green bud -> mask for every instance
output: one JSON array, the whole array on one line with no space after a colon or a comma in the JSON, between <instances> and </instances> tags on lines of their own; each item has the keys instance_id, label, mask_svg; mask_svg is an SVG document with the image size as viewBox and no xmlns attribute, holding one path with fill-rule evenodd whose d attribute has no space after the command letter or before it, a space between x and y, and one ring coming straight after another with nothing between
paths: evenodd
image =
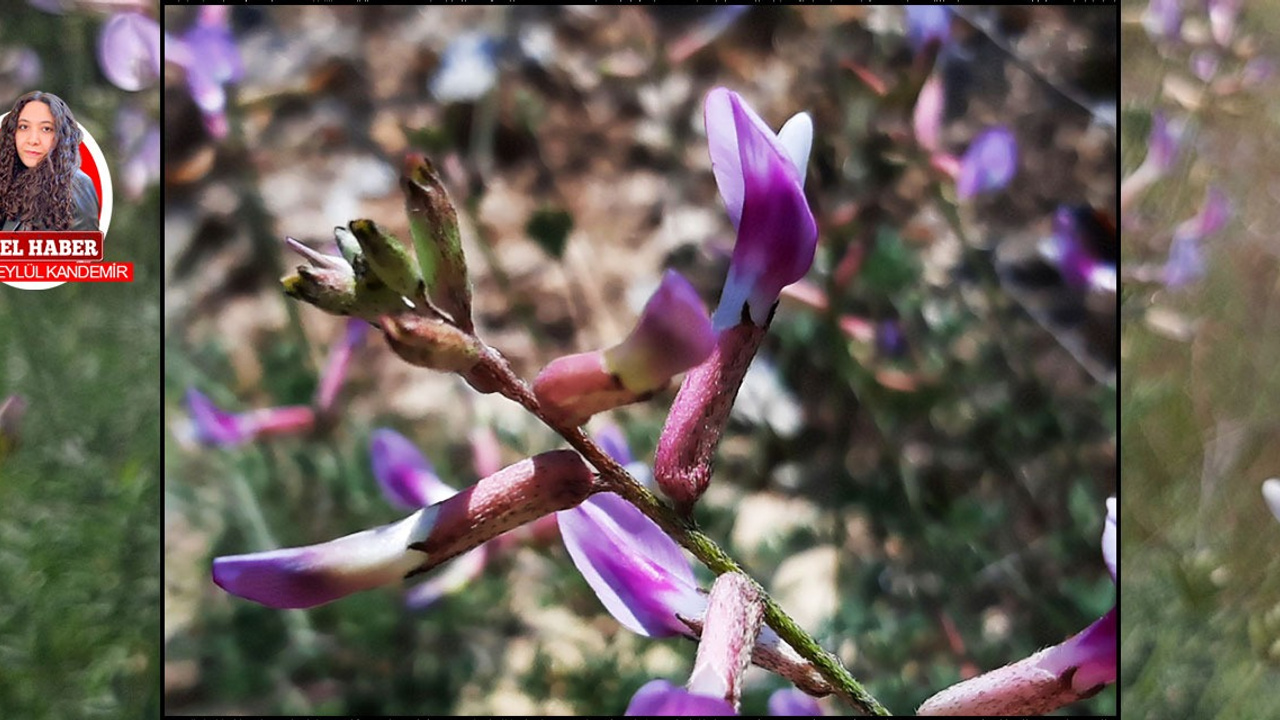
<instances>
[{"instance_id":1,"label":"green bud","mask_svg":"<svg viewBox=\"0 0 1280 720\"><path fill-rule=\"evenodd\" d=\"M473 330L471 315L471 292L465 257L462 248L457 213L442 182L429 161L423 155L411 154L406 159L405 171L401 178L401 186L406 198L406 207L415 249L429 297L433 304L451 316L459 328L468 333Z\"/></svg>"},{"instance_id":2,"label":"green bud","mask_svg":"<svg viewBox=\"0 0 1280 720\"><path fill-rule=\"evenodd\" d=\"M411 299L422 297L424 292L424 282L417 265L399 240L371 220L360 219L349 222L350 230L362 250L365 258L373 272L393 290Z\"/></svg>"},{"instance_id":3,"label":"green bud","mask_svg":"<svg viewBox=\"0 0 1280 720\"><path fill-rule=\"evenodd\" d=\"M282 283L285 294L290 297L314 306L326 313L343 316L352 315L356 304L356 283L352 273L337 269L299 266L296 274L283 278Z\"/></svg>"},{"instance_id":4,"label":"green bud","mask_svg":"<svg viewBox=\"0 0 1280 720\"><path fill-rule=\"evenodd\" d=\"M334 232L335 240L342 256L349 264L355 264L358 258L364 257L356 237L347 228L339 226L334 228Z\"/></svg>"}]
</instances>

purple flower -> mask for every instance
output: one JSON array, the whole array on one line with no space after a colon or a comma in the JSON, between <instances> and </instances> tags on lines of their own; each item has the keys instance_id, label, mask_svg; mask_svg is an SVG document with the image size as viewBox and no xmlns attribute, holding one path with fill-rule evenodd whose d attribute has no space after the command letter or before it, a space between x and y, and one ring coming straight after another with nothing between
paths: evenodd
<instances>
[{"instance_id":1,"label":"purple flower","mask_svg":"<svg viewBox=\"0 0 1280 720\"><path fill-rule=\"evenodd\" d=\"M201 7L194 26L178 38L166 38L165 46L166 58L184 68L190 95L204 115L206 127L215 138L225 137L227 130L225 112L226 97L224 86L239 80L243 74L242 61L228 24L228 6Z\"/></svg>"},{"instance_id":2,"label":"purple flower","mask_svg":"<svg viewBox=\"0 0 1280 720\"><path fill-rule=\"evenodd\" d=\"M1098 220L1090 217L1092 210L1086 206L1063 206L1055 213L1053 229L1045 254L1056 263L1065 281L1074 287L1091 289L1115 293L1117 286L1117 274L1115 265L1099 258L1091 250L1087 234L1095 232L1107 232L1106 228L1096 227Z\"/></svg>"},{"instance_id":3,"label":"purple flower","mask_svg":"<svg viewBox=\"0 0 1280 720\"><path fill-rule=\"evenodd\" d=\"M1159 175L1164 175L1172 169L1178 158L1182 136L1186 125L1180 120L1167 121L1162 113L1156 111L1153 115L1152 127L1148 142L1148 153L1143 165L1152 165L1152 171Z\"/></svg>"},{"instance_id":4,"label":"purple flower","mask_svg":"<svg viewBox=\"0 0 1280 720\"><path fill-rule=\"evenodd\" d=\"M159 181L161 175L160 162L161 142L159 125L138 108L128 105L122 105L117 113L115 133L120 155L125 158L120 174L125 194L132 199L138 199L149 185Z\"/></svg>"},{"instance_id":5,"label":"purple flower","mask_svg":"<svg viewBox=\"0 0 1280 720\"><path fill-rule=\"evenodd\" d=\"M1280 520L1280 479L1272 478L1265 481L1262 486L1262 493L1266 503L1279 522Z\"/></svg>"},{"instance_id":6,"label":"purple flower","mask_svg":"<svg viewBox=\"0 0 1280 720\"><path fill-rule=\"evenodd\" d=\"M818 704L816 699L796 688L786 688L773 692L768 701L768 715L773 716L805 716L816 717L824 714Z\"/></svg>"},{"instance_id":7,"label":"purple flower","mask_svg":"<svg viewBox=\"0 0 1280 720\"><path fill-rule=\"evenodd\" d=\"M654 392L667 386L673 376L700 364L710 355L717 341L702 301L688 282L676 272L668 270L657 290L647 303L636 327L626 339L614 347L556 358L540 371L533 384L533 390L543 409L565 424L579 425L598 412L649 399Z\"/></svg>"},{"instance_id":8,"label":"purple flower","mask_svg":"<svg viewBox=\"0 0 1280 720\"><path fill-rule=\"evenodd\" d=\"M1182 20L1180 5L1180 0L1150 0L1149 4L1142 17L1142 23L1148 34L1154 40L1176 40L1180 35Z\"/></svg>"},{"instance_id":9,"label":"purple flower","mask_svg":"<svg viewBox=\"0 0 1280 720\"><path fill-rule=\"evenodd\" d=\"M212 570L213 581L229 593L274 608L307 608L326 603L356 592L396 582L423 564L428 556L408 547L421 526L430 527L438 514L438 508L424 508L399 522L350 535L318 545L215 558Z\"/></svg>"},{"instance_id":10,"label":"purple flower","mask_svg":"<svg viewBox=\"0 0 1280 720\"><path fill-rule=\"evenodd\" d=\"M662 679L655 679L642 686L633 697L625 712L625 716L724 716L737 714L733 707L722 698L696 694Z\"/></svg>"},{"instance_id":11,"label":"purple flower","mask_svg":"<svg viewBox=\"0 0 1280 720\"><path fill-rule=\"evenodd\" d=\"M665 387L672 377L699 364L709 356L715 344L715 335L703 303L692 286L676 271L667 269L658 288L648 301L634 330L623 342L603 352L604 366L618 378L624 387L638 393L646 393Z\"/></svg>"},{"instance_id":12,"label":"purple flower","mask_svg":"<svg viewBox=\"0 0 1280 720\"><path fill-rule=\"evenodd\" d=\"M454 495L457 491L440 480L429 462L409 440L399 433L390 429L378 429L371 432L370 455L374 475L385 496L392 505L405 509L416 509L442 501Z\"/></svg>"},{"instance_id":13,"label":"purple flower","mask_svg":"<svg viewBox=\"0 0 1280 720\"><path fill-rule=\"evenodd\" d=\"M931 153L938 153L940 146L940 135L944 112L945 94L941 73L932 73L926 81L919 92L913 112L913 126L916 139L921 148Z\"/></svg>"},{"instance_id":14,"label":"purple flower","mask_svg":"<svg viewBox=\"0 0 1280 720\"><path fill-rule=\"evenodd\" d=\"M183 434L204 445L229 447L245 443L264 436L296 434L308 431L314 426L314 412L310 407L300 406L274 407L235 414L219 409L205 395L190 387L185 400L190 416L190 426Z\"/></svg>"},{"instance_id":15,"label":"purple flower","mask_svg":"<svg viewBox=\"0 0 1280 720\"><path fill-rule=\"evenodd\" d=\"M600 493L574 508L560 512L558 518L561 534L571 559L611 615L631 631L650 638L693 634L676 616L699 617L705 611L706 599L699 591L691 566L678 545L650 519L630 503L613 493Z\"/></svg>"},{"instance_id":16,"label":"purple flower","mask_svg":"<svg viewBox=\"0 0 1280 720\"><path fill-rule=\"evenodd\" d=\"M714 175L727 212L738 234L725 287L712 322L717 332L738 324L747 316L754 325L765 327L782 288L804 276L812 264L816 246L817 226L802 189L814 130L808 113L796 114L775 134L736 92L717 87L708 94L705 105L705 123Z\"/></svg>"},{"instance_id":17,"label":"purple flower","mask_svg":"<svg viewBox=\"0 0 1280 720\"><path fill-rule=\"evenodd\" d=\"M332 406L338 392L346 377L353 353L364 341L370 327L366 321L352 318L347 320L342 338L331 349L325 368L320 377L316 397L316 405L323 412L328 411Z\"/></svg>"},{"instance_id":18,"label":"purple flower","mask_svg":"<svg viewBox=\"0 0 1280 720\"><path fill-rule=\"evenodd\" d=\"M1040 715L1094 694L1103 685L1116 682L1117 614L1114 606L1110 611L1083 631L1060 644L1040 651L1029 657L955 685L931 697L917 710L920 715ZM1107 513L1102 539L1103 559L1115 581L1117 573L1117 513L1115 497L1106 501Z\"/></svg>"},{"instance_id":19,"label":"purple flower","mask_svg":"<svg viewBox=\"0 0 1280 720\"><path fill-rule=\"evenodd\" d=\"M962 200L968 200L981 193L998 190L1006 186L1017 172L1017 146L1012 133L1003 125L986 130L973 141L961 160L960 174L957 180L957 195Z\"/></svg>"},{"instance_id":20,"label":"purple flower","mask_svg":"<svg viewBox=\"0 0 1280 720\"><path fill-rule=\"evenodd\" d=\"M396 582L408 575L431 570L510 530L548 514L578 505L595 490L592 473L580 456L572 451L551 451L518 462L440 502L421 509L400 521L311 546L215 558L212 570L213 581L229 593L275 608L309 608L353 593Z\"/></svg>"},{"instance_id":21,"label":"purple flower","mask_svg":"<svg viewBox=\"0 0 1280 720\"><path fill-rule=\"evenodd\" d=\"M159 79L161 71L161 31L157 22L149 17L135 12L125 12L114 15L103 25L98 40L98 57L100 66L107 79L119 88L128 91L139 91L152 86Z\"/></svg>"},{"instance_id":22,"label":"purple flower","mask_svg":"<svg viewBox=\"0 0 1280 720\"><path fill-rule=\"evenodd\" d=\"M1205 201L1197 215L1183 222L1175 229L1170 247L1169 256L1163 271L1165 285L1172 289L1181 288L1200 279L1205 272L1202 243L1206 237L1218 232L1225 226L1231 211L1230 204L1225 195L1211 186L1207 191Z\"/></svg>"},{"instance_id":23,"label":"purple flower","mask_svg":"<svg viewBox=\"0 0 1280 720\"><path fill-rule=\"evenodd\" d=\"M913 48L918 52L930 42L935 41L940 44L946 43L950 39L952 15L951 8L939 5L911 5L906 8L907 34L908 39Z\"/></svg>"},{"instance_id":24,"label":"purple flower","mask_svg":"<svg viewBox=\"0 0 1280 720\"><path fill-rule=\"evenodd\" d=\"M1234 35L1239 13L1242 6L1242 0L1208 0L1208 13L1212 37L1219 46L1225 46L1229 45Z\"/></svg>"}]
</instances>

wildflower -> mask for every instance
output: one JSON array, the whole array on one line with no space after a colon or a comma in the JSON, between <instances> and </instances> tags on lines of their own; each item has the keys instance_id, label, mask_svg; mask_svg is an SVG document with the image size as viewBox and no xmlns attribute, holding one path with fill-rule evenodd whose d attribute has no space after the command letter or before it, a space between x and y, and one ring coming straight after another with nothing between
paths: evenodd
<instances>
[{"instance_id":1,"label":"wildflower","mask_svg":"<svg viewBox=\"0 0 1280 720\"><path fill-rule=\"evenodd\" d=\"M1182 23L1182 18L1179 0L1150 0L1149 4L1142 17L1142 23L1148 34L1155 41L1169 41L1177 39L1180 35Z\"/></svg>"},{"instance_id":2,"label":"wildflower","mask_svg":"<svg viewBox=\"0 0 1280 720\"><path fill-rule=\"evenodd\" d=\"M579 504L595 490L590 470L578 455L570 451L552 451L518 462L443 501L421 509L398 522L311 546L215 558L212 570L213 581L229 593L275 608L305 608L327 603L353 593L384 585L438 566L507 531L552 512Z\"/></svg>"},{"instance_id":3,"label":"wildflower","mask_svg":"<svg viewBox=\"0 0 1280 720\"><path fill-rule=\"evenodd\" d=\"M259 438L269 436L299 434L310 431L314 427L315 414L312 408L305 406L288 406L259 409L237 414L222 410L212 403L205 395L191 387L187 392L185 400L190 416L190 425L180 434L203 445L229 447L246 443Z\"/></svg>"},{"instance_id":4,"label":"wildflower","mask_svg":"<svg viewBox=\"0 0 1280 720\"><path fill-rule=\"evenodd\" d=\"M159 181L161 174L160 166L161 142L159 125L140 110L128 105L122 105L116 115L115 134L119 153L124 159L119 175L126 195L134 199L139 198L147 187Z\"/></svg>"},{"instance_id":5,"label":"wildflower","mask_svg":"<svg viewBox=\"0 0 1280 720\"><path fill-rule=\"evenodd\" d=\"M1043 252L1057 266L1065 281L1071 286L1114 293L1117 288L1117 276L1114 255L1104 258L1103 254L1111 252L1105 248L1115 246L1115 231L1110 222L1088 206L1060 206L1054 217L1053 231Z\"/></svg>"},{"instance_id":6,"label":"wildflower","mask_svg":"<svg viewBox=\"0 0 1280 720\"><path fill-rule=\"evenodd\" d=\"M1149 135L1147 156L1139 167L1121 182L1120 204L1122 213L1153 184L1168 174L1178 159L1182 137L1185 130L1185 123L1179 119L1167 120L1163 113L1157 112L1152 115L1152 127Z\"/></svg>"},{"instance_id":7,"label":"wildflower","mask_svg":"<svg viewBox=\"0 0 1280 720\"><path fill-rule=\"evenodd\" d=\"M907 36L912 47L919 53L930 42L944 44L950 39L951 33L952 12L950 8L938 5L911 5L906 8Z\"/></svg>"},{"instance_id":8,"label":"wildflower","mask_svg":"<svg viewBox=\"0 0 1280 720\"><path fill-rule=\"evenodd\" d=\"M229 6L200 7L194 26L177 38L165 38L166 59L184 68L190 95L202 112L207 130L216 138L225 137L228 129L225 115L226 99L225 86L238 81L243 75L243 63L229 27Z\"/></svg>"},{"instance_id":9,"label":"wildflower","mask_svg":"<svg viewBox=\"0 0 1280 720\"><path fill-rule=\"evenodd\" d=\"M775 691L768 700L768 715L773 716L806 716L813 717L822 716L823 712L814 698L798 689L794 688L786 688Z\"/></svg>"},{"instance_id":10,"label":"wildflower","mask_svg":"<svg viewBox=\"0 0 1280 720\"><path fill-rule=\"evenodd\" d=\"M348 319L342 337L331 349L324 369L320 377L316 395L316 406L322 413L331 410L337 394L346 377L353 353L364 341L368 333L369 325L365 321L357 319Z\"/></svg>"},{"instance_id":11,"label":"wildflower","mask_svg":"<svg viewBox=\"0 0 1280 720\"><path fill-rule=\"evenodd\" d=\"M807 113L796 114L775 135L737 93L718 87L709 93L705 105L705 120L713 171L726 209L738 235L720 304L713 317L713 325L718 332L738 324L748 317L755 326L765 327L782 288L804 276L813 262L817 235L816 224L803 192L805 176L813 132L812 121Z\"/></svg>"},{"instance_id":12,"label":"wildflower","mask_svg":"<svg viewBox=\"0 0 1280 720\"><path fill-rule=\"evenodd\" d=\"M679 510L687 515L710 481L712 455L727 422L730 409L750 363L760 345L783 287L804 277L813 261L816 243L816 224L802 189L812 137L812 122L805 112L792 117L776 136L734 92L718 87L707 96L705 112L709 149L717 184L729 216L738 233L726 283L711 325L719 335L710 357L686 375L663 430L655 459L654 478L664 493L674 500Z\"/></svg>"},{"instance_id":13,"label":"wildflower","mask_svg":"<svg viewBox=\"0 0 1280 720\"><path fill-rule=\"evenodd\" d=\"M918 715L1034 715L1045 714L1071 702L1091 696L1116 679L1117 615L1114 608L1083 631L1057 645L1041 651L1027 658L955 685L930 698L918 710ZM1106 501L1107 513L1102 540L1103 556L1114 582L1117 570L1117 514L1115 497Z\"/></svg>"},{"instance_id":14,"label":"wildflower","mask_svg":"<svg viewBox=\"0 0 1280 720\"><path fill-rule=\"evenodd\" d=\"M712 589L706 613L706 623L701 636L693 670L685 689L675 687L665 681L649 682L638 691L628 708L626 715L671 715L736 714L741 691L742 676L750 663L751 649L762 626L763 604L758 586L739 573L727 573L717 578Z\"/></svg>"},{"instance_id":15,"label":"wildflower","mask_svg":"<svg viewBox=\"0 0 1280 720\"><path fill-rule=\"evenodd\" d=\"M1012 134L1005 126L998 126L985 131L973 140L960 162L960 171L957 181L957 197L962 200L968 200L979 194L999 190L1006 186L1017 172L1017 146Z\"/></svg>"},{"instance_id":16,"label":"wildflower","mask_svg":"<svg viewBox=\"0 0 1280 720\"><path fill-rule=\"evenodd\" d=\"M1212 38L1217 44L1224 47L1229 45L1234 35L1239 14L1242 7L1242 0L1208 0L1208 14Z\"/></svg>"},{"instance_id":17,"label":"wildflower","mask_svg":"<svg viewBox=\"0 0 1280 720\"><path fill-rule=\"evenodd\" d=\"M647 303L635 328L624 341L611 348L561 357L548 364L534 381L534 391L544 408L557 414L568 424L580 425L597 412L646 399L668 384L673 376L699 364L711 353L716 339L705 309L692 286L675 271L667 270L659 287Z\"/></svg>"},{"instance_id":18,"label":"wildflower","mask_svg":"<svg viewBox=\"0 0 1280 720\"><path fill-rule=\"evenodd\" d=\"M111 83L124 90L133 92L145 89L155 84L161 74L161 31L157 22L151 18L136 12L122 12L113 16L103 25L98 38L98 60L103 73Z\"/></svg>"},{"instance_id":19,"label":"wildflower","mask_svg":"<svg viewBox=\"0 0 1280 720\"><path fill-rule=\"evenodd\" d=\"M1226 196L1217 189L1212 187L1207 190L1205 200L1198 214L1183 222L1175 229L1170 246L1169 256L1163 270L1165 285L1171 289L1181 288L1200 279L1205 272L1202 244L1205 238L1222 230L1228 221L1231 209Z\"/></svg>"}]
</instances>

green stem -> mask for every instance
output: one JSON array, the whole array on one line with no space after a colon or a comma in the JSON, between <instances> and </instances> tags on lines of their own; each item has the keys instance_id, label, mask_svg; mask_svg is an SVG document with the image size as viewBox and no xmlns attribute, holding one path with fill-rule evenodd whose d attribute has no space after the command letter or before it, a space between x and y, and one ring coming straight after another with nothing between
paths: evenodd
<instances>
[{"instance_id":1,"label":"green stem","mask_svg":"<svg viewBox=\"0 0 1280 720\"><path fill-rule=\"evenodd\" d=\"M599 471L602 484L609 490L628 500L677 542L717 575L732 571L750 577L734 559L712 539L700 531L692 520L681 517L634 478L615 460L601 449L581 428L562 425L544 415L536 398L526 383L514 373L501 354L483 345L481 364L484 375L495 381L500 393L521 405L559 434ZM802 657L810 662L834 689L835 693L855 708L872 715L891 715L888 711L855 679L834 655L828 652L792 619L761 586L760 593L765 605L765 622Z\"/></svg>"}]
</instances>

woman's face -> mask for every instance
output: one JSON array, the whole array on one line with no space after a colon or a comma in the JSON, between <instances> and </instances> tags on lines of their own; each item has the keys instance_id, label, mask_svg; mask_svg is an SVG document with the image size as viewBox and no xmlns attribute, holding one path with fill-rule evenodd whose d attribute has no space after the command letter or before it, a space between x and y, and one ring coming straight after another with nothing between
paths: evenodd
<instances>
[{"instance_id":1,"label":"woman's face","mask_svg":"<svg viewBox=\"0 0 1280 720\"><path fill-rule=\"evenodd\" d=\"M35 168L53 150L57 143L57 135L55 121L49 106L39 101L31 101L24 106L19 115L15 137L16 148L22 163L29 168Z\"/></svg>"}]
</instances>

